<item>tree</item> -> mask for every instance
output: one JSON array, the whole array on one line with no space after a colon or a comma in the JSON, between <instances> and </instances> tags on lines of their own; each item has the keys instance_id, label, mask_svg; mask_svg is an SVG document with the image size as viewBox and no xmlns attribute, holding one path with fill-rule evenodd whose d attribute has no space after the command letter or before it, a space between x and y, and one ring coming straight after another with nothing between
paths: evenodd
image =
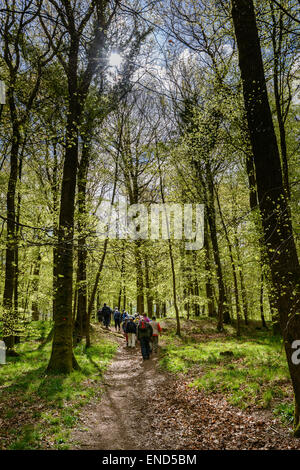
<instances>
[{"instance_id":1,"label":"tree","mask_svg":"<svg viewBox=\"0 0 300 470\"><path fill-rule=\"evenodd\" d=\"M43 69L52 57L49 53L49 46L42 47L35 42L29 44L28 36L30 28L35 24L41 7L41 3L30 0L25 7L15 0L10 5L5 0L4 21L1 30L1 36L3 40L4 51L2 60L5 66L8 80L7 94L11 123L10 176L9 176L6 202L7 214L7 235L5 273L5 283L3 297L3 304L5 312L4 336L6 340L8 354L14 354L14 329L17 316L18 298L18 248L17 243L19 222L20 200L20 195L16 199L17 183L21 178L23 153L26 142L26 133L31 111L34 105L40 86ZM20 86L23 80L21 70L28 68L27 77L31 86L20 92ZM32 13L31 6L36 6L36 11Z\"/></svg>"},{"instance_id":2,"label":"tree","mask_svg":"<svg viewBox=\"0 0 300 470\"><path fill-rule=\"evenodd\" d=\"M239 63L243 84L244 99L251 142L253 151L256 174L258 197L264 236L264 243L267 251L272 280L273 289L280 318L281 329L283 334L287 359L295 395L295 435L300 437L300 382L299 365L294 364L292 360L293 348L293 341L300 338L300 316L296 314L299 310L300 294L299 289L300 269L287 202L281 168L279 152L270 109L255 13L252 0L232 0L232 15L239 53Z\"/></svg>"},{"instance_id":3,"label":"tree","mask_svg":"<svg viewBox=\"0 0 300 470\"><path fill-rule=\"evenodd\" d=\"M78 366L73 354L72 341L72 305L73 283L73 243L75 199L78 159L79 135L82 116L92 80L97 71L103 70L103 65L107 31L115 16L120 2L116 0L110 10L110 1L95 0L88 6L84 4L82 13L78 16L76 2L49 0L58 22L54 27L46 21L43 15L40 15L40 21L47 37L52 38L51 28L56 28L59 22L61 29L54 39L51 39L51 46L64 70L68 84L66 136L63 174L60 205L59 225L58 230L56 269L57 281L54 306L55 312L54 336L51 356L48 367L49 371L68 373ZM90 32L89 41L85 40L86 47L82 47L83 38ZM65 54L61 52L61 45L64 39ZM85 54L85 65L80 60L81 54Z\"/></svg>"}]
</instances>

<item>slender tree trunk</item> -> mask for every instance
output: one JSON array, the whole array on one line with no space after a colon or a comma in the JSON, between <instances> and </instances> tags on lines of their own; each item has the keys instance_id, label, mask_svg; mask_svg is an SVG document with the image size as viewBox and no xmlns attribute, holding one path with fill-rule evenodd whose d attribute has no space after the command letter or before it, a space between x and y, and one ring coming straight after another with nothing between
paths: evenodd
<instances>
[{"instance_id":1,"label":"slender tree trunk","mask_svg":"<svg viewBox=\"0 0 300 470\"><path fill-rule=\"evenodd\" d=\"M142 244L141 240L135 240L135 254L136 276L136 290L137 296L136 300L137 304L137 312L140 314L144 313L144 285L143 272L142 263L141 248Z\"/></svg>"},{"instance_id":2,"label":"slender tree trunk","mask_svg":"<svg viewBox=\"0 0 300 470\"><path fill-rule=\"evenodd\" d=\"M125 248L125 240L123 240L122 243L122 254L121 273L121 284L120 303L119 310L121 309L122 299L123 296L123 310L126 310L126 287L125 270L126 272L125 263L125 257L126 253Z\"/></svg>"},{"instance_id":3,"label":"slender tree trunk","mask_svg":"<svg viewBox=\"0 0 300 470\"><path fill-rule=\"evenodd\" d=\"M245 285L244 276L242 268L240 263L240 259L238 259L239 267L239 273L241 288L241 296L243 308L244 317L245 325L247 325L249 324L248 317L248 308L247 293Z\"/></svg>"},{"instance_id":4,"label":"slender tree trunk","mask_svg":"<svg viewBox=\"0 0 300 470\"><path fill-rule=\"evenodd\" d=\"M256 185L256 181L255 170L253 154L249 152L246 156L246 169L248 177L249 187L249 201L251 210L255 210L258 206L258 202Z\"/></svg>"},{"instance_id":5,"label":"slender tree trunk","mask_svg":"<svg viewBox=\"0 0 300 470\"><path fill-rule=\"evenodd\" d=\"M219 249L217 237L216 226L216 217L214 203L214 193L212 177L209 165L207 163L206 168L206 172L208 188L207 201L207 215L211 238L213 251L213 254L216 267L218 286L219 291L218 314L218 323L217 327L218 331L223 331L223 323L230 323L230 319L227 302L223 275Z\"/></svg>"},{"instance_id":6,"label":"slender tree trunk","mask_svg":"<svg viewBox=\"0 0 300 470\"><path fill-rule=\"evenodd\" d=\"M146 252L144 257L145 263L145 278L146 288L147 302L147 306L148 316L152 317L153 313L153 303L152 288L150 278L149 262L147 253Z\"/></svg>"},{"instance_id":7,"label":"slender tree trunk","mask_svg":"<svg viewBox=\"0 0 300 470\"><path fill-rule=\"evenodd\" d=\"M32 302L32 320L34 321L38 321L39 319L38 297L39 278L40 274L41 258L41 253L39 249L37 258L34 265L33 274L32 288L34 296L34 300Z\"/></svg>"},{"instance_id":8,"label":"slender tree trunk","mask_svg":"<svg viewBox=\"0 0 300 470\"><path fill-rule=\"evenodd\" d=\"M159 318L160 318L160 304L158 303L156 303L156 317Z\"/></svg>"},{"instance_id":9,"label":"slender tree trunk","mask_svg":"<svg viewBox=\"0 0 300 470\"><path fill-rule=\"evenodd\" d=\"M264 301L263 303L264 297L264 276L262 271L261 275L260 290L260 312L262 324L263 328L266 328L267 330L267 325L265 321L264 310Z\"/></svg>"},{"instance_id":10,"label":"slender tree trunk","mask_svg":"<svg viewBox=\"0 0 300 470\"><path fill-rule=\"evenodd\" d=\"M163 305L163 316L166 317L167 315L167 309L166 302L164 302Z\"/></svg>"},{"instance_id":11,"label":"slender tree trunk","mask_svg":"<svg viewBox=\"0 0 300 470\"><path fill-rule=\"evenodd\" d=\"M171 265L172 279L173 295L173 299L176 317L176 335L180 337L181 335L181 331L179 311L177 301L176 275L175 271L175 267L173 253L171 236L169 230L168 232L168 238L169 256ZM162 201L163 204L165 204L165 200L163 186L160 164L159 162L160 189ZM167 226L171 225L168 222ZM158 154L157 157L159 158Z\"/></svg>"},{"instance_id":12,"label":"slender tree trunk","mask_svg":"<svg viewBox=\"0 0 300 470\"><path fill-rule=\"evenodd\" d=\"M106 257L108 244L108 238L106 238L104 242L103 251L102 255L96 276L94 284L88 304L87 316L86 327L85 335L86 337L86 348L89 348L91 346L90 331L90 321L96 296L98 286L101 275L103 269L104 263Z\"/></svg>"},{"instance_id":13,"label":"slender tree trunk","mask_svg":"<svg viewBox=\"0 0 300 470\"><path fill-rule=\"evenodd\" d=\"M212 317L216 316L214 301L212 281L212 276L210 258L210 252L208 236L208 227L207 218L205 218L204 246L205 252L205 265L206 277L205 286L207 302L208 310L208 317Z\"/></svg>"},{"instance_id":14,"label":"slender tree trunk","mask_svg":"<svg viewBox=\"0 0 300 470\"><path fill-rule=\"evenodd\" d=\"M290 189L288 165L285 121L282 106L283 98L280 91L280 68L279 64L280 56L282 53L283 25L283 12L280 10L279 25L279 32L278 43L276 39L277 35L277 24L274 11L274 6L272 2L269 3L271 8L273 25L272 38L273 51L274 55L273 77L274 93L275 99L277 120L279 129L280 144L282 168L283 177L283 181L287 199L290 199Z\"/></svg>"},{"instance_id":15,"label":"slender tree trunk","mask_svg":"<svg viewBox=\"0 0 300 470\"><path fill-rule=\"evenodd\" d=\"M234 291L236 308L237 326L236 332L238 337L241 335L241 317L238 285L236 269L236 264L234 259L232 245L229 236L228 232L223 216L220 203L219 198L217 191L215 191L216 198L222 225L227 243L231 265L234 283Z\"/></svg>"}]
</instances>

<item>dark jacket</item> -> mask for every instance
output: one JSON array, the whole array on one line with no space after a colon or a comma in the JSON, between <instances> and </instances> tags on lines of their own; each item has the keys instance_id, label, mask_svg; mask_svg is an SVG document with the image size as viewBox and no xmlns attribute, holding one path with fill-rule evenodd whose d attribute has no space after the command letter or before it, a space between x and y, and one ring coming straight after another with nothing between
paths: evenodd
<instances>
[{"instance_id":1,"label":"dark jacket","mask_svg":"<svg viewBox=\"0 0 300 470\"><path fill-rule=\"evenodd\" d=\"M122 323L122 328L124 332L125 334L126 332L128 321L126 318Z\"/></svg>"},{"instance_id":2,"label":"dark jacket","mask_svg":"<svg viewBox=\"0 0 300 470\"><path fill-rule=\"evenodd\" d=\"M103 307L101 311L102 313L103 318L107 319L110 318L112 310L111 312L111 310L108 306L104 306L106 307Z\"/></svg>"},{"instance_id":3,"label":"dark jacket","mask_svg":"<svg viewBox=\"0 0 300 470\"><path fill-rule=\"evenodd\" d=\"M151 339L153 334L153 329L150 323L142 321L141 321L138 327L137 336L137 337L140 341L141 338L147 338ZM145 328L142 327L144 323L145 327Z\"/></svg>"},{"instance_id":4,"label":"dark jacket","mask_svg":"<svg viewBox=\"0 0 300 470\"><path fill-rule=\"evenodd\" d=\"M136 324L131 320L127 323L126 328L126 333L136 333L136 328L137 330Z\"/></svg>"},{"instance_id":5,"label":"dark jacket","mask_svg":"<svg viewBox=\"0 0 300 470\"><path fill-rule=\"evenodd\" d=\"M114 320L120 320L121 318L121 313L118 311L114 311Z\"/></svg>"},{"instance_id":6,"label":"dark jacket","mask_svg":"<svg viewBox=\"0 0 300 470\"><path fill-rule=\"evenodd\" d=\"M97 317L99 322L101 322L103 319L102 310L98 310L97 313Z\"/></svg>"}]
</instances>

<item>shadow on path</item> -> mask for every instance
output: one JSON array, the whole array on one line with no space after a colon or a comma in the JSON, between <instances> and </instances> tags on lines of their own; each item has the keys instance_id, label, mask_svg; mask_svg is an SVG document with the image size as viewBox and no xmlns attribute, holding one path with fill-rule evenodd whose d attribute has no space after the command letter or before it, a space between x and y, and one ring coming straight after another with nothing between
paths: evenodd
<instances>
[{"instance_id":1,"label":"shadow on path","mask_svg":"<svg viewBox=\"0 0 300 470\"><path fill-rule=\"evenodd\" d=\"M165 376L157 371L155 365L158 359L157 354L147 361L142 361L139 345L134 349L125 348L121 340L116 357L106 373L103 380L104 392L101 402L89 404L84 410L80 420L80 428L73 431L72 440L75 449L128 450L146 448L143 441L144 431L151 429L151 397L154 393L158 384L160 384L165 380Z\"/></svg>"}]
</instances>

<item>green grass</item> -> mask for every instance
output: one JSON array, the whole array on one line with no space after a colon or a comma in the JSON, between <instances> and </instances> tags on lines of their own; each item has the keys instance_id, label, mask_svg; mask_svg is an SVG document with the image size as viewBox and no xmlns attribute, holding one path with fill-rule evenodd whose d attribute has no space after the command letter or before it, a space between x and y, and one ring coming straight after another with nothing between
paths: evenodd
<instances>
[{"instance_id":1,"label":"green grass","mask_svg":"<svg viewBox=\"0 0 300 470\"><path fill-rule=\"evenodd\" d=\"M280 417L281 421L284 423L291 424L293 423L294 415L294 407L293 403L284 402L277 405L274 409L274 413L275 415Z\"/></svg>"},{"instance_id":2,"label":"green grass","mask_svg":"<svg viewBox=\"0 0 300 470\"><path fill-rule=\"evenodd\" d=\"M35 339L17 345L18 357L7 358L7 365L0 366L0 401L2 405L1 414L8 420L9 432L2 441L0 434L0 447L11 449L35 449L44 448L46 442L50 440L52 448L63 449L67 448L68 434L71 428L77 424L80 408L96 395L101 393L101 379L106 368L116 352L117 344L106 339L99 340L86 352L83 346L78 346L75 350L75 355L82 370L73 372L69 375L47 375L45 371L50 357L50 344L38 351Z\"/></svg>"},{"instance_id":3,"label":"green grass","mask_svg":"<svg viewBox=\"0 0 300 470\"><path fill-rule=\"evenodd\" d=\"M160 363L163 368L174 373L192 374L190 386L211 393L220 393L226 396L228 402L241 408L256 406L262 408L274 408L278 401L290 396L289 375L285 354L279 339L272 337L270 332L251 332L249 337L244 336L238 340L233 334L212 335L211 339L206 335L202 340L200 336L189 339L187 334L182 340L174 339L173 335L168 335L164 337L165 346L163 350L163 356ZM234 356L224 356L219 353L230 350Z\"/></svg>"}]
</instances>

